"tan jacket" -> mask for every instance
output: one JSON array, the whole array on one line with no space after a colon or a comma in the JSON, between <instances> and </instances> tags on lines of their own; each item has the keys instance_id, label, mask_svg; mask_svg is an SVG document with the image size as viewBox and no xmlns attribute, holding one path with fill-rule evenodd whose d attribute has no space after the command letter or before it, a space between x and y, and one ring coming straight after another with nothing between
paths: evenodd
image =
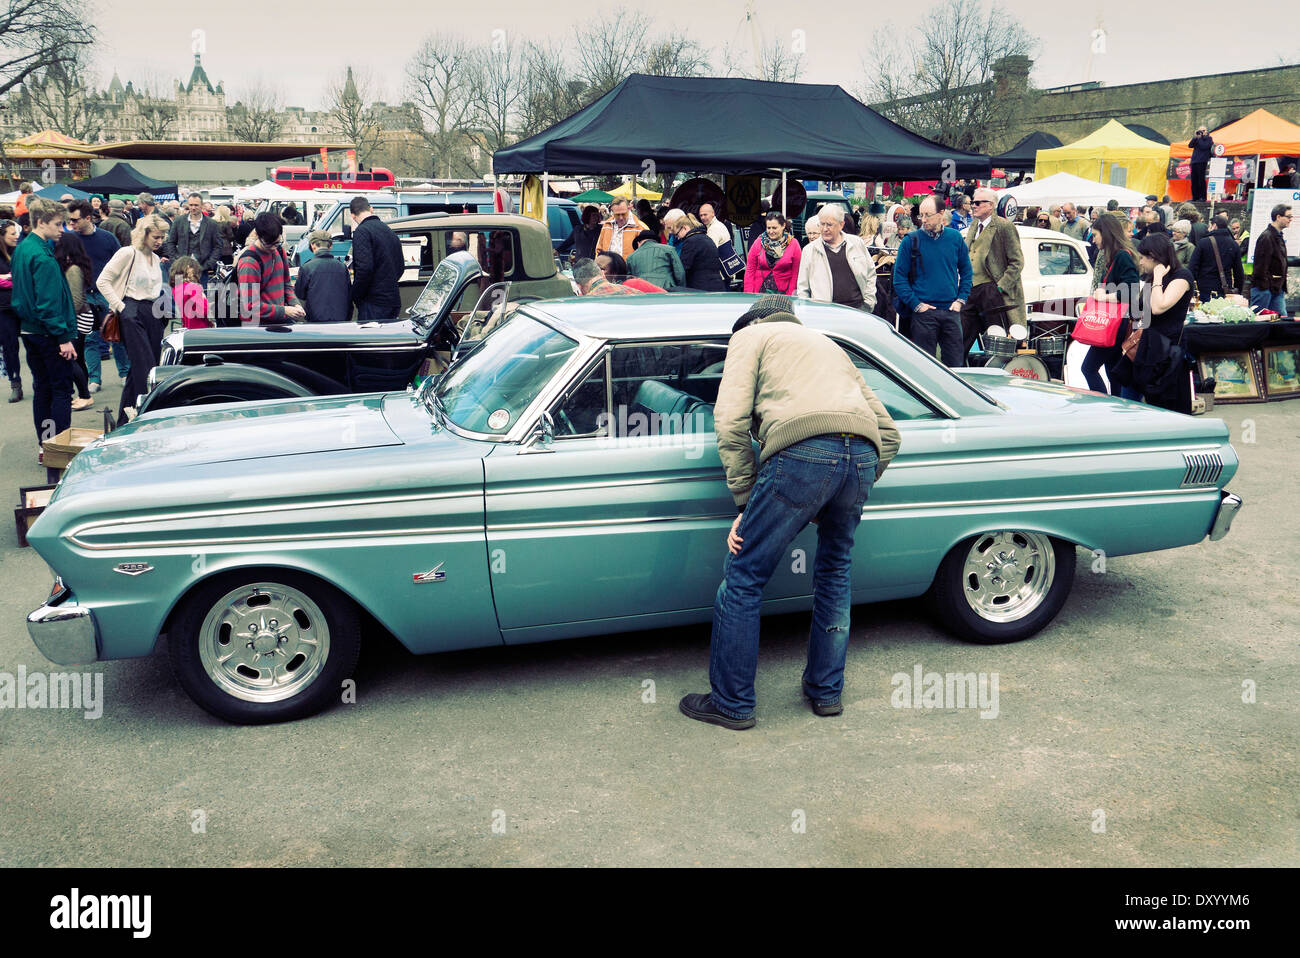
<instances>
[{"instance_id":1,"label":"tan jacket","mask_svg":"<svg viewBox=\"0 0 1300 958\"><path fill-rule=\"evenodd\" d=\"M823 302L832 302L833 279L824 241L818 238L810 243L802 250L797 283L797 296ZM876 266L864 242L860 237L845 233L842 238L846 246L846 259L857 282L867 311L873 309L876 302Z\"/></svg>"},{"instance_id":2,"label":"tan jacket","mask_svg":"<svg viewBox=\"0 0 1300 958\"><path fill-rule=\"evenodd\" d=\"M621 234L621 248L614 250L626 259L631 256L633 249L632 242L639 233L647 228L636 216L629 213L627 226L623 230ZM614 218L611 216L602 222L601 230L595 248L597 254L610 251L613 244Z\"/></svg>"},{"instance_id":3,"label":"tan jacket","mask_svg":"<svg viewBox=\"0 0 1300 958\"><path fill-rule=\"evenodd\" d=\"M754 427L760 446L760 463L793 444L816 436L843 432L862 436L874 444L879 456L877 479L897 453L902 439L894 422L842 348L823 333L804 327L792 313L777 313L754 322L731 337L714 413L719 452L730 490L738 506L745 505L757 477L750 430Z\"/></svg>"},{"instance_id":4,"label":"tan jacket","mask_svg":"<svg viewBox=\"0 0 1300 958\"><path fill-rule=\"evenodd\" d=\"M1026 315L1022 275L1024 260L1019 233L1013 223L996 214L991 217L987 226L976 239L979 221L975 219L965 233L972 266L972 286L989 280L996 283L1006 305L1011 306L1002 325L1026 323Z\"/></svg>"}]
</instances>

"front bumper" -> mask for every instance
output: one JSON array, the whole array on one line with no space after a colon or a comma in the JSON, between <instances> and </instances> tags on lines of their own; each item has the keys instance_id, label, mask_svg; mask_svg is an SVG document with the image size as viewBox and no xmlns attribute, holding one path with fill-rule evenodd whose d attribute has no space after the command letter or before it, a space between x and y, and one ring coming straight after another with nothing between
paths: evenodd
<instances>
[{"instance_id":1,"label":"front bumper","mask_svg":"<svg viewBox=\"0 0 1300 958\"><path fill-rule=\"evenodd\" d=\"M70 590L58 580L47 602L27 616L27 626L31 639L44 656L53 663L63 665L87 664L98 660L96 624L91 610L77 603Z\"/></svg>"},{"instance_id":2,"label":"front bumper","mask_svg":"<svg viewBox=\"0 0 1300 958\"><path fill-rule=\"evenodd\" d=\"M1223 491L1220 504L1213 523L1209 533L1210 540L1215 541L1222 539L1229 532L1232 521L1244 503L1240 496Z\"/></svg>"}]
</instances>

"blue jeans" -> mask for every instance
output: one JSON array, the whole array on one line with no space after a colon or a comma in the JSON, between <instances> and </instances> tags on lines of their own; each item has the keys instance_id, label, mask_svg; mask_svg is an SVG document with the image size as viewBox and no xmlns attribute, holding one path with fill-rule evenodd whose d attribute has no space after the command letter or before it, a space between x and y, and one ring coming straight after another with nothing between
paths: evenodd
<instances>
[{"instance_id":1,"label":"blue jeans","mask_svg":"<svg viewBox=\"0 0 1300 958\"><path fill-rule=\"evenodd\" d=\"M807 663L802 679L804 692L817 703L837 702L842 691L850 623L852 546L865 502L874 483L878 458L876 448L864 438L825 434L797 443L771 457L760 469L737 532L744 542L738 554L727 553L721 583L716 593L710 653L711 702L722 712L735 719L752 717L756 701L754 685L759 644L761 596L778 563L788 558L789 545L810 521L817 520L818 538L813 584L814 601Z\"/></svg>"},{"instance_id":2,"label":"blue jeans","mask_svg":"<svg viewBox=\"0 0 1300 958\"><path fill-rule=\"evenodd\" d=\"M93 330L85 337L85 360L90 382L102 384L102 361L101 346L109 345L120 378L125 381L129 375L130 365L124 344L120 342L109 344L105 343L98 330Z\"/></svg>"},{"instance_id":3,"label":"blue jeans","mask_svg":"<svg viewBox=\"0 0 1300 958\"><path fill-rule=\"evenodd\" d=\"M1264 289L1258 289L1252 287L1250 291L1250 305L1256 309L1270 309L1282 316L1287 315L1285 295L1283 292L1274 292Z\"/></svg>"}]
</instances>

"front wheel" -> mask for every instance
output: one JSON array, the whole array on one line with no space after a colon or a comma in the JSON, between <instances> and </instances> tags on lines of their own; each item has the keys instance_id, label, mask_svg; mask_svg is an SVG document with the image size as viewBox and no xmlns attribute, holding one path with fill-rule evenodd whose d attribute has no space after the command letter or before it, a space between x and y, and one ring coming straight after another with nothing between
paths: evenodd
<instances>
[{"instance_id":1,"label":"front wheel","mask_svg":"<svg viewBox=\"0 0 1300 958\"><path fill-rule=\"evenodd\" d=\"M944 557L929 594L932 607L941 624L959 637L972 642L990 644L1016 641L1028 638L1046 626L1062 608L1072 587L1075 559L1073 544L1036 532L1005 530L983 533L958 544Z\"/></svg>"},{"instance_id":2,"label":"front wheel","mask_svg":"<svg viewBox=\"0 0 1300 958\"><path fill-rule=\"evenodd\" d=\"M171 666L183 688L203 708L217 717L239 724L259 724L291 720L315 714L336 698L342 683L354 670L360 649L359 619L355 605L338 591L305 575L271 569L265 573L221 576L199 587L185 602L168 636Z\"/></svg>"}]
</instances>

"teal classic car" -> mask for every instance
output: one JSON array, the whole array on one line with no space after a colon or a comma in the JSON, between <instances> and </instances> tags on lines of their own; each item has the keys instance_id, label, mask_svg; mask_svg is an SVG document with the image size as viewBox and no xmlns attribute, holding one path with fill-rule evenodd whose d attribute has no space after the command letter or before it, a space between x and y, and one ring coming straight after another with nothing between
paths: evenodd
<instances>
[{"instance_id":1,"label":"teal classic car","mask_svg":"<svg viewBox=\"0 0 1300 958\"><path fill-rule=\"evenodd\" d=\"M718 457L711 417L733 323L754 297L714 294L563 299L525 304L460 354L446 372L404 392L285 399L146 414L91 445L74 460L28 539L57 574L52 594L28 619L30 636L49 659L64 664L149 655L164 634L178 681L203 708L232 722L255 723L303 717L336 700L357 659L363 620L373 620L417 654L708 622L735 510ZM855 545L854 600L859 603L929 594L945 627L977 643L1025 639L1052 621L1071 589L1077 546L1114 556L1172 548L1222 536L1242 501L1223 490L1239 466L1223 421L1191 417L990 370L949 371L877 319L843 307L800 301L796 315L840 343L897 421L903 436L901 452L872 492ZM766 613L811 608L811 563L790 562L779 570L766 590ZM816 536L810 528L791 547L813 556Z\"/></svg>"}]
</instances>

